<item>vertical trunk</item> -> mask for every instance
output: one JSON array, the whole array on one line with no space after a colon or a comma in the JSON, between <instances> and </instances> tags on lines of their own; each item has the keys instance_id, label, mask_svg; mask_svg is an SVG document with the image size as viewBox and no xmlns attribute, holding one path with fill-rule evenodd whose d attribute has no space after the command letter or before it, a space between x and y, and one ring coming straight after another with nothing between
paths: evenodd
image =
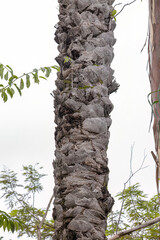
<instances>
[{"instance_id":1,"label":"vertical trunk","mask_svg":"<svg viewBox=\"0 0 160 240\"><path fill-rule=\"evenodd\" d=\"M157 183L159 180L160 174L160 167L159 169L160 163L160 90L160 39L160 0L149 0L149 42L148 47L149 61L150 81L151 86L152 98L154 117L154 123L153 128L155 143L155 147L158 161L157 162ZM157 185L159 185L158 182Z\"/></svg>"},{"instance_id":2,"label":"vertical trunk","mask_svg":"<svg viewBox=\"0 0 160 240\"><path fill-rule=\"evenodd\" d=\"M109 67L113 58L113 45L115 41L113 34L115 23L111 18L112 6L113 0L59 0L59 21L57 28L55 40L58 44L58 48L60 53L56 59L60 66L61 70L56 81L57 89L54 94L55 98L55 123L57 124L55 136L56 142L56 158L53 164L54 165L55 187L54 191L55 197L53 215L55 222L55 227L54 240L93 240L101 240L105 239L106 217L112 207L114 201L107 189L109 170L107 164L107 158L106 151L108 146L109 136L109 128L111 124L110 113L114 107L109 99L109 95L113 92L117 90L118 86L113 79L113 70Z\"/></svg>"}]
</instances>

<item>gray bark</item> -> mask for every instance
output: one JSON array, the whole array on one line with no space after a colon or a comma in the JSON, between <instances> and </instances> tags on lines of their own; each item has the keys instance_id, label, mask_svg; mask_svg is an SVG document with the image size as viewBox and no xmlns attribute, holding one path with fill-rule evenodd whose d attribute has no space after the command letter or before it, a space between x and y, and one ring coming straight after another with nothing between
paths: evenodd
<instances>
[{"instance_id":1,"label":"gray bark","mask_svg":"<svg viewBox=\"0 0 160 240\"><path fill-rule=\"evenodd\" d=\"M113 0L59 0L59 22L57 26L55 39L58 44L59 55L56 59L60 66L61 70L56 81L57 90L54 92L55 102L55 122L57 125L55 134L56 144L55 159L53 163L54 167L55 186L54 191L55 196L53 213L53 217L55 221L55 232L53 238L55 240L105 240L106 218L113 205L114 201L107 189L109 169L108 168L108 161L106 152L109 140L109 128L111 124L110 114L113 107L108 95L117 90L118 84L114 81L113 72L110 66L113 56L113 46L115 42L113 31L115 27L115 23L111 16Z\"/></svg>"}]
</instances>

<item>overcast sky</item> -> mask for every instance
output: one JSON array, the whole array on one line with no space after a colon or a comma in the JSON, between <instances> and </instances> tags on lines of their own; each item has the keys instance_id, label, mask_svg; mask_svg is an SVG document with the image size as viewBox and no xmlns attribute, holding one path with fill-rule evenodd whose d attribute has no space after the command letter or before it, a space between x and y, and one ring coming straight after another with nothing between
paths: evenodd
<instances>
[{"instance_id":1,"label":"overcast sky","mask_svg":"<svg viewBox=\"0 0 160 240\"><path fill-rule=\"evenodd\" d=\"M120 86L119 90L110 97L115 107L111 115L113 121L110 129L111 135L108 154L109 160L110 176L109 189L113 196L118 192L122 190L124 182L128 179L130 171L130 148L134 143L133 160L133 170L137 170L140 166L144 156L144 149L147 156L145 166L149 166L141 171L132 179L132 183L140 182L144 191L150 195L156 194L155 175L155 165L150 153L154 148L152 132L148 132L151 114L151 110L147 100L147 95L150 91L148 77L146 69L147 63L147 46L142 54L140 52L145 42L148 28L148 13L147 0L137 0L137 2L125 8L123 12L117 17L117 27L115 33L117 41L115 45L115 56L112 67L115 71L115 77ZM44 172L48 174L44 182L44 191L40 198L38 197L39 207L44 207L47 203L52 193L53 186L52 167L52 163L54 156L54 124L53 99L50 93L55 88L54 83L56 76L56 72L54 72L48 81L42 80L39 85L31 84L30 89L23 90L22 98L17 93L14 98L4 104L0 99L0 109L1 113L0 122L0 170L5 165L11 169L20 172L22 165L34 164L38 161L44 168ZM58 54L56 45L54 41L54 26L58 20L58 3L54 0L0 0L1 6L0 20L1 24L0 53L1 53L0 62L11 66L14 70L16 75L20 75L40 66L47 66L56 64L54 59ZM122 2L123 4L116 8L121 9L124 3L128 3L131 1L117 1L116 3ZM8 240L11 238L6 236L4 240ZM3 206L3 200L0 200L1 206Z\"/></svg>"}]
</instances>

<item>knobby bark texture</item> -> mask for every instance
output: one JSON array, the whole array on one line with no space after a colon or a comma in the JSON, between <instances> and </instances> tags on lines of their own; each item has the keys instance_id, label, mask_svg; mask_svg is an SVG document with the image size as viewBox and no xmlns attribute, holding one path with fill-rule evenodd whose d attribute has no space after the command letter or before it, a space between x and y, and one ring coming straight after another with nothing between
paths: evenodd
<instances>
[{"instance_id":1,"label":"knobby bark texture","mask_svg":"<svg viewBox=\"0 0 160 240\"><path fill-rule=\"evenodd\" d=\"M152 95L151 93L153 107L154 119L153 129L155 142L155 147L157 155L157 185L159 185L158 183L160 175L160 1L158 0L149 0L149 42L148 46L149 64L149 73L151 89Z\"/></svg>"},{"instance_id":2,"label":"knobby bark texture","mask_svg":"<svg viewBox=\"0 0 160 240\"><path fill-rule=\"evenodd\" d=\"M53 217L55 221L55 232L53 238L55 240L105 240L106 218L113 205L114 201L107 189L109 169L106 151L108 146L109 138L109 128L111 124L110 114L114 106L109 99L109 95L117 90L118 84L114 81L113 72L110 66L113 56L113 46L115 42L113 31L115 27L115 22L111 17L113 0L59 0L59 22L56 27L55 39L58 44L59 55L56 59L61 68L56 83L57 88L54 92L55 102L55 122L57 125L55 134L56 144L55 159L53 163L54 167L55 186L54 191L55 196L53 213Z\"/></svg>"}]
</instances>

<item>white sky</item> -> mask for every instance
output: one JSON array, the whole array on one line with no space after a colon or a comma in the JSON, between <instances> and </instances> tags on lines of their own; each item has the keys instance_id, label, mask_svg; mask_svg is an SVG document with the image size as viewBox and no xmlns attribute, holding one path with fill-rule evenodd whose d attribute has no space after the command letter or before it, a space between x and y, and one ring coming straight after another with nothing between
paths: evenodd
<instances>
[{"instance_id":1,"label":"white sky","mask_svg":"<svg viewBox=\"0 0 160 240\"><path fill-rule=\"evenodd\" d=\"M150 91L149 86L149 82L146 70L147 60L147 46L142 54L139 53L144 44L147 35L148 15L147 0L142 1L138 0L133 5L126 7L122 13L117 17L117 25L115 33L117 40L115 47L115 57L112 66L115 71L115 76L120 87L117 93L112 95L111 99L115 107L111 115L113 120L111 128L111 135L108 154L110 171L110 178L109 189L113 196L123 189L123 184L129 178L130 152L131 145L135 143L133 159L133 169L136 170L140 166L143 159L145 148L147 156L145 165L147 168L141 171L133 178L132 183L140 182L145 192L151 195L156 194L155 175L155 165L150 153L154 148L152 133L148 133L151 109L147 101L147 95ZM50 94L54 87L54 82L56 78L56 72L54 72L48 81L41 80L39 86L34 84L29 89L23 90L22 98L17 93L14 98L4 104L0 99L0 109L1 113L0 122L0 170L5 165L11 169L16 171L20 171L23 165L34 164L38 161L44 168L44 172L49 174L44 183L44 191L38 199L38 206L42 207L46 206L52 193L53 183L52 170L52 163L54 152L54 126L53 99ZM54 65L56 63L54 59L58 54L54 40L54 26L58 20L58 3L54 0L0 0L1 10L0 18L1 26L0 51L1 55L0 60L1 63L10 65L18 75L28 72L36 67ZM11 235L7 234L4 240L15 239ZM131 1L120 0L115 3L121 2L126 3ZM2 199L0 202L2 211L3 202ZM0 230L0 236L3 234Z\"/></svg>"}]
</instances>

